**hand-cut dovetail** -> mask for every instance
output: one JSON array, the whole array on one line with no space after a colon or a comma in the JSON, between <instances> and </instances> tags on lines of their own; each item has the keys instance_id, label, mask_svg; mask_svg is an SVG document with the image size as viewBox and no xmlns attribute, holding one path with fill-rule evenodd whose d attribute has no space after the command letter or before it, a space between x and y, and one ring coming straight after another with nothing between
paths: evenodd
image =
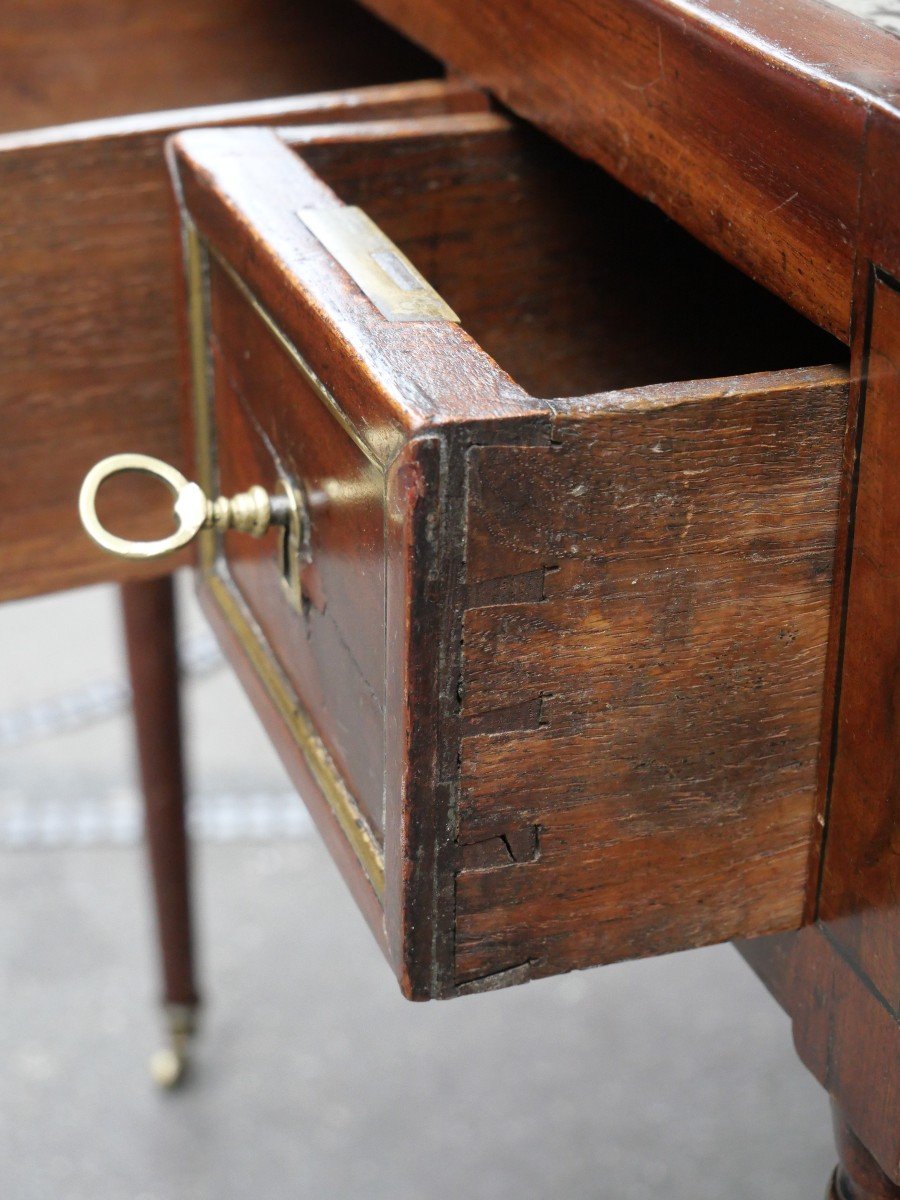
<instances>
[{"instance_id":1,"label":"hand-cut dovetail","mask_svg":"<svg viewBox=\"0 0 900 1200\"><path fill-rule=\"evenodd\" d=\"M544 599L544 568L540 567L535 570L492 578L471 581L468 586L467 608L485 607L502 604L524 603L538 601Z\"/></svg>"},{"instance_id":2,"label":"hand-cut dovetail","mask_svg":"<svg viewBox=\"0 0 900 1200\"><path fill-rule=\"evenodd\" d=\"M476 842L460 846L460 862L459 867L460 871L481 870L488 870L537 861L540 856L539 826L533 825L525 828L492 836Z\"/></svg>"},{"instance_id":3,"label":"hand-cut dovetail","mask_svg":"<svg viewBox=\"0 0 900 1200\"><path fill-rule=\"evenodd\" d=\"M540 723L542 697L538 696L513 705L472 714L462 719L462 733L464 737L506 732L536 729Z\"/></svg>"}]
</instances>

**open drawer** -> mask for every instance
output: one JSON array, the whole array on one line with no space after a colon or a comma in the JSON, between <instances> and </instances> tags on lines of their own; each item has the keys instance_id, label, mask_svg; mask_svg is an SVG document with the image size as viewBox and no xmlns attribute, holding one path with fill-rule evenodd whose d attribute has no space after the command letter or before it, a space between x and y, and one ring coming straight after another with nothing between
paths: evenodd
<instances>
[{"instance_id":1,"label":"open drawer","mask_svg":"<svg viewBox=\"0 0 900 1200\"><path fill-rule=\"evenodd\" d=\"M201 534L200 589L214 625L409 997L449 996L585 966L797 927L803 920L808 858L816 843L816 767L847 381L846 351L595 168L499 115L479 114L285 130L207 130L180 135L169 148L183 222L192 367L189 407L197 477L211 495L260 485L297 505L293 532Z\"/></svg>"}]
</instances>

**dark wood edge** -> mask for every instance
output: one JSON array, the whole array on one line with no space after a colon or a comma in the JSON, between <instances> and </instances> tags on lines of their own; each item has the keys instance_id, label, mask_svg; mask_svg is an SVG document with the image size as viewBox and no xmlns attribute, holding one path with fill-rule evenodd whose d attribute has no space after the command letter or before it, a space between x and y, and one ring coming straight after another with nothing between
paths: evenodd
<instances>
[{"instance_id":1,"label":"dark wood edge","mask_svg":"<svg viewBox=\"0 0 900 1200\"><path fill-rule=\"evenodd\" d=\"M507 133L511 127L510 121L502 114L485 109L461 113L387 116L364 121L348 120L315 122L304 126L278 125L273 127L273 132L292 149L302 152L303 147L352 143L357 144L460 137L482 134Z\"/></svg>"},{"instance_id":2,"label":"dark wood edge","mask_svg":"<svg viewBox=\"0 0 900 1200\"><path fill-rule=\"evenodd\" d=\"M807 920L816 922L799 933L739 944L739 950L791 1017L797 1054L839 1105L843 1119L889 1179L900 1185L900 1032L895 948L900 927L896 882L896 844L891 856L890 802L896 798L897 748L895 700L897 607L892 589L891 552L887 531L895 529L897 494L891 485L897 469L889 416L896 398L897 324L879 322L879 304L897 295L900 278L900 228L896 201L900 125L891 113L873 110L867 122L860 226L855 265L850 409L845 446L820 757L818 822L825 832L820 852L812 856ZM875 441L866 441L870 420Z\"/></svg>"},{"instance_id":3,"label":"dark wood edge","mask_svg":"<svg viewBox=\"0 0 900 1200\"><path fill-rule=\"evenodd\" d=\"M843 664L846 645L850 590L852 581L857 496L859 490L867 396L870 380L870 359L874 348L885 352L889 347L873 347L872 338L876 293L879 283L900 292L900 221L897 204L885 212L880 193L890 194L898 176L896 158L900 140L900 121L879 113L867 123L866 140L868 171L861 204L862 231L857 253L854 287L850 404L844 450L843 480L835 558L832 615L827 672L826 703L823 707L819 785L819 819L824 831L821 853L811 858L812 901L809 918L817 917L824 870L824 852L828 837L828 822L839 752ZM880 169L887 177L886 184L875 176Z\"/></svg>"},{"instance_id":4,"label":"dark wood edge","mask_svg":"<svg viewBox=\"0 0 900 1200\"><path fill-rule=\"evenodd\" d=\"M340 199L290 150L331 142L361 143L420 138L504 134L510 129L504 118L490 113L463 116L415 118L292 129L195 130L175 137L169 144L170 161L184 194L184 204L206 241L214 248L228 245L226 263L249 285L262 308L278 312L286 336L307 346L313 363L327 379L327 366L337 357L354 372L355 384L372 376L372 365L360 359L358 347L397 333L397 326L385 321L362 295L348 300L343 271L312 235L298 227L294 210L303 205L340 206ZM459 378L459 355L505 387L505 417L543 416L552 411L595 413L599 410L686 402L722 388L722 380L689 380L679 383L675 400L670 382L552 401L530 398L459 326L446 325L444 354L431 360L436 381L443 362L455 357L454 377ZM408 437L429 428L468 421L473 398L494 406L498 400L471 387L466 395L443 397L440 409L426 414L409 406L400 379L387 380L380 373L377 387L393 407L396 420L387 437L381 421L376 435L365 425L365 414L344 413L380 463L386 466ZM848 377L843 367L826 365L732 377L742 390L788 388L816 377L831 380ZM274 197L270 186L255 188L254 177L266 178L273 169L285 186ZM317 362L307 322L314 322L325 351ZM278 304L286 289L291 289L292 307L283 313ZM219 168L238 157L241 169L229 174ZM344 381L331 389L339 396L354 389Z\"/></svg>"},{"instance_id":5,"label":"dark wood edge","mask_svg":"<svg viewBox=\"0 0 900 1200\"><path fill-rule=\"evenodd\" d=\"M661 14L677 14L700 33L727 41L779 69L789 71L817 86L826 84L845 93L868 97L873 102L895 102L900 92L900 42L890 33L834 4L812 0L792 0L789 6L774 5L764 0L703 0L698 4L675 3L671 0L642 0Z\"/></svg>"},{"instance_id":6,"label":"dark wood edge","mask_svg":"<svg viewBox=\"0 0 900 1200\"><path fill-rule=\"evenodd\" d=\"M576 397L569 400L554 400L558 415L568 420L591 420L603 414L649 411L695 403L739 392L741 396L769 397L774 393L793 390L802 386L823 386L848 383L849 370L840 364L824 364L817 366L790 368L746 374L644 385L637 387Z\"/></svg>"},{"instance_id":7,"label":"dark wood edge","mask_svg":"<svg viewBox=\"0 0 900 1200\"><path fill-rule=\"evenodd\" d=\"M441 992L442 963L436 930L452 916L452 897L440 894L441 882L447 878L441 851L453 837L447 825L451 808L439 780L438 743L441 716L440 693L441 665L440 622L445 609L440 600L448 535L443 521L437 521L444 489L446 446L442 437L422 436L407 443L392 463L386 476L386 666L385 829L386 919L391 953L405 997L425 1000Z\"/></svg>"}]
</instances>

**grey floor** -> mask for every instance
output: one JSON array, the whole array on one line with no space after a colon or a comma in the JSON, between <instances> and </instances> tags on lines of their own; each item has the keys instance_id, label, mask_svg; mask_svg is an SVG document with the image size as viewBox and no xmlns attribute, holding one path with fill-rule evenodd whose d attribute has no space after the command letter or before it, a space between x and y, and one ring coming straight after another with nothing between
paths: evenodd
<instances>
[{"instance_id":1,"label":"grey floor","mask_svg":"<svg viewBox=\"0 0 900 1200\"><path fill-rule=\"evenodd\" d=\"M125 715L113 715L121 675L114 594L98 590L0 608L0 1056L0 1200L303 1200L307 1198L553 1200L819 1200L834 1159L825 1096L794 1059L788 1022L732 949L724 947L582 973L452 1003L415 1006L402 1001L379 952L287 786L280 768L227 671L214 669L198 615L190 608L186 627L200 674L188 687L206 1014L189 1087L174 1095L155 1094L144 1068L156 1037L152 944Z\"/></svg>"}]
</instances>

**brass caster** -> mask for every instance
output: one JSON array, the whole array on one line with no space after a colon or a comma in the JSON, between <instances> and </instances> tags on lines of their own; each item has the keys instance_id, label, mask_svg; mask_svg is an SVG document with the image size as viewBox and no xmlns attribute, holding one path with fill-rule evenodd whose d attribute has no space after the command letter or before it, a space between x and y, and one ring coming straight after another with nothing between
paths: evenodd
<instances>
[{"instance_id":1,"label":"brass caster","mask_svg":"<svg viewBox=\"0 0 900 1200\"><path fill-rule=\"evenodd\" d=\"M151 1057L149 1065L151 1077L156 1085L161 1089L172 1090L181 1084L188 1070L189 1062L188 1048L196 1025L196 1010L192 1005L165 1005L165 1023L169 1044L156 1051Z\"/></svg>"}]
</instances>

